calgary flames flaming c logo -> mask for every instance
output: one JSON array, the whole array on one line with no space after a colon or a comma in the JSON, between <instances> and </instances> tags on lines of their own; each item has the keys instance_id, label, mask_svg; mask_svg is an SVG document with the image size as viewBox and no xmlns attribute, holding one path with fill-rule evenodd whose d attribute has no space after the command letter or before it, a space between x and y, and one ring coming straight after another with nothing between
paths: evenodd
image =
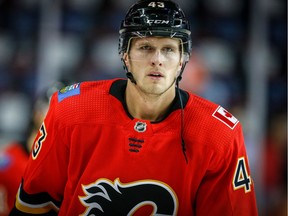
<instances>
[{"instance_id":1,"label":"calgary flames flaming c logo","mask_svg":"<svg viewBox=\"0 0 288 216\"><path fill-rule=\"evenodd\" d=\"M93 183L82 187L85 194L85 196L79 196L79 200L86 209L84 213L80 216L93 215L137 215L141 210L145 209L150 211L148 215L176 215L178 208L178 201L175 193L170 187L163 183L158 181L150 180L139 181L126 184L122 184L118 178L113 182L107 179L100 179Z\"/></svg>"}]
</instances>

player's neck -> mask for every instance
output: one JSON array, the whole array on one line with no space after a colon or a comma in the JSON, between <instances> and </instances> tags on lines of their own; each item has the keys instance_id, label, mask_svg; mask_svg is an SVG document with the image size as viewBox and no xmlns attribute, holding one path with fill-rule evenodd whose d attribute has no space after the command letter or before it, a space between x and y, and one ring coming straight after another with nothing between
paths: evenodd
<instances>
[{"instance_id":1,"label":"player's neck","mask_svg":"<svg viewBox=\"0 0 288 216\"><path fill-rule=\"evenodd\" d=\"M164 94L160 96L141 94L141 92L135 90L133 86L128 85L125 94L125 98L128 111L130 115L137 119L148 120L152 122L154 122L161 121L166 115L173 100L174 100L175 94Z\"/></svg>"}]
</instances>

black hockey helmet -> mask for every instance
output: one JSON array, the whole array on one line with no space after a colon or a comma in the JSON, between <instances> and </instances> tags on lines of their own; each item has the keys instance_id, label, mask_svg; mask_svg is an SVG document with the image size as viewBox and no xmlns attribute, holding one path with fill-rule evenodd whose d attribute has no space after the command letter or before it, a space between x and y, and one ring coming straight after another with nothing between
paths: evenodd
<instances>
[{"instance_id":1,"label":"black hockey helmet","mask_svg":"<svg viewBox=\"0 0 288 216\"><path fill-rule=\"evenodd\" d=\"M123 56L123 53L127 52L129 48L130 39L134 37L162 36L164 37L177 38L181 40L184 57L184 61L187 62L189 59L191 53L192 47L191 33L189 24L181 8L177 4L170 0L153 1L151 0L141 0L131 6L126 15L125 19L122 21L121 26L119 31L120 35L119 40L119 54Z\"/></svg>"}]
</instances>

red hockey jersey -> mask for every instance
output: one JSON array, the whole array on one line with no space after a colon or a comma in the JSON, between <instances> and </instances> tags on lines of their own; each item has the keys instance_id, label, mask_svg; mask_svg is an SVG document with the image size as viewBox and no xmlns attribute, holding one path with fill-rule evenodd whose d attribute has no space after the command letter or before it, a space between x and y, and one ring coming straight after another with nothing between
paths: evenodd
<instances>
[{"instance_id":1,"label":"red hockey jersey","mask_svg":"<svg viewBox=\"0 0 288 216\"><path fill-rule=\"evenodd\" d=\"M116 79L108 81L86 82L71 85L61 90L53 96L49 110L36 138L28 165L21 184L15 205L18 210L28 213L43 214L53 209L60 215L195 215L257 215L253 181L251 177L241 126L237 119L223 108L197 96L181 90L181 95L184 105L183 116L181 110L178 94L165 120L154 123L144 120L136 119L129 115L125 104L124 93L127 84L126 80ZM181 143L183 137L187 161L185 160L183 147Z\"/></svg>"}]
</instances>

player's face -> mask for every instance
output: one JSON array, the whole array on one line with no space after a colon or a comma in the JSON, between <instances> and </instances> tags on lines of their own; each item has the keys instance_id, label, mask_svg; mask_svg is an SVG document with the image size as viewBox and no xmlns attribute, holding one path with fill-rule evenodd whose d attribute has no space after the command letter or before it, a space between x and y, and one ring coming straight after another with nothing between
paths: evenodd
<instances>
[{"instance_id":1,"label":"player's face","mask_svg":"<svg viewBox=\"0 0 288 216\"><path fill-rule=\"evenodd\" d=\"M181 58L180 43L180 39L175 39L163 37L148 37L146 38L135 38L131 41L129 54L124 54L124 59L129 71L133 72L133 76L137 83L137 87L145 93L148 94L160 95L170 89L171 93L175 89L170 87L174 87L176 78L181 68L182 63Z\"/></svg>"}]
</instances>

